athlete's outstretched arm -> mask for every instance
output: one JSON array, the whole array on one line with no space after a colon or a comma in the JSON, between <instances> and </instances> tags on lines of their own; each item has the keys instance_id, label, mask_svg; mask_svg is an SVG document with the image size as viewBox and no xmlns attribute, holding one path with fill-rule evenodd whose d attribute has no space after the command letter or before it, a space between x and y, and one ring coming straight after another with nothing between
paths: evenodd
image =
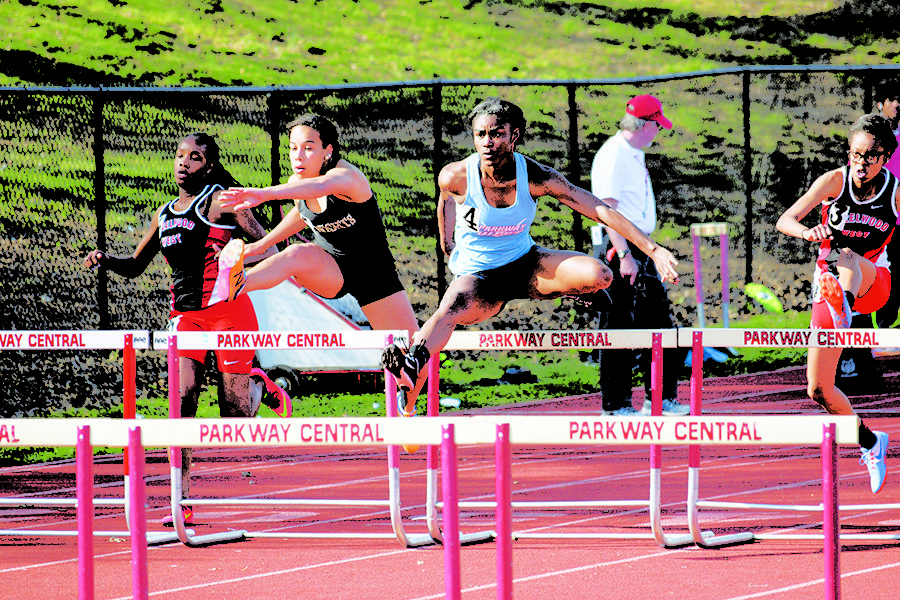
<instances>
[{"instance_id":1,"label":"athlete's outstretched arm","mask_svg":"<svg viewBox=\"0 0 900 600\"><path fill-rule=\"evenodd\" d=\"M618 233L634 244L643 252L652 259L662 280L678 282L678 274L675 268L678 262L670 251L655 242L640 230L629 220L585 189L575 186L556 170L527 158L532 197L547 195L553 197L576 211Z\"/></svg>"},{"instance_id":2,"label":"athlete's outstretched arm","mask_svg":"<svg viewBox=\"0 0 900 600\"><path fill-rule=\"evenodd\" d=\"M306 227L306 223L302 218L297 207L293 207L278 224L278 225L263 237L257 241L247 245L245 249L245 257L250 256L254 256L266 253L279 243L289 238L299 232Z\"/></svg>"},{"instance_id":3,"label":"athlete's outstretched arm","mask_svg":"<svg viewBox=\"0 0 900 600\"><path fill-rule=\"evenodd\" d=\"M367 179L356 167L342 159L335 167L324 174L316 177L302 178L294 174L287 183L260 188L240 187L233 187L222 192L219 197L223 207L241 210L254 207L265 202L288 199L299 200L309 200L333 195L351 202L364 202L373 195Z\"/></svg>"},{"instance_id":4,"label":"athlete's outstretched arm","mask_svg":"<svg viewBox=\"0 0 900 600\"><path fill-rule=\"evenodd\" d=\"M92 250L83 261L84 266L90 268L104 267L126 278L136 278L144 272L160 249L159 230L159 215L162 208L154 213L149 226L131 256L125 257L118 257L101 250Z\"/></svg>"}]
</instances>

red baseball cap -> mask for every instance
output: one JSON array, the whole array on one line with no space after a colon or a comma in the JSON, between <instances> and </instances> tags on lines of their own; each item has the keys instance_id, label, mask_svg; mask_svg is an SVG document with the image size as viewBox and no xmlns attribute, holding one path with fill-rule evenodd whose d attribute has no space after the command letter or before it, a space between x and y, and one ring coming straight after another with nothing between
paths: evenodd
<instances>
[{"instance_id":1,"label":"red baseball cap","mask_svg":"<svg viewBox=\"0 0 900 600\"><path fill-rule=\"evenodd\" d=\"M650 120L655 121L661 126L666 129L672 129L672 122L663 115L662 105L659 99L652 95L638 95L631 99L626 106L627 113L644 120Z\"/></svg>"}]
</instances>

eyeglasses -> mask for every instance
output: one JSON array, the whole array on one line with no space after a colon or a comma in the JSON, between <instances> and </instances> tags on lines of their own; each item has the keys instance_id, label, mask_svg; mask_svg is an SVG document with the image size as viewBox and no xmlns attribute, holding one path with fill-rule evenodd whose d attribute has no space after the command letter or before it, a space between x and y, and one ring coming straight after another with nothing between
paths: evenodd
<instances>
[{"instance_id":1,"label":"eyeglasses","mask_svg":"<svg viewBox=\"0 0 900 600\"><path fill-rule=\"evenodd\" d=\"M861 154L856 152L850 152L849 157L851 161L859 163L861 162L867 165L875 164L878 160L883 154L882 152Z\"/></svg>"}]
</instances>

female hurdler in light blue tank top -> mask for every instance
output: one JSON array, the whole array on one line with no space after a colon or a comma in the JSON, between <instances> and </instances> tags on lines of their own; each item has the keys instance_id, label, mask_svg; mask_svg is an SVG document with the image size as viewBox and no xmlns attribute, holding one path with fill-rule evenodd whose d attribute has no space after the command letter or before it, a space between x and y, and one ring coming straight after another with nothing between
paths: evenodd
<instances>
[{"instance_id":1,"label":"female hurdler in light blue tank top","mask_svg":"<svg viewBox=\"0 0 900 600\"><path fill-rule=\"evenodd\" d=\"M535 244L530 235L530 227L536 215L536 203L530 193L525 157L518 153L513 153L516 167L516 199L513 205L503 208L494 207L487 202L481 184L478 153L474 153L466 159L467 189L464 202L456 207L456 219L454 233L456 244L449 261L451 272L456 276L471 274L505 265L523 256Z\"/></svg>"}]
</instances>

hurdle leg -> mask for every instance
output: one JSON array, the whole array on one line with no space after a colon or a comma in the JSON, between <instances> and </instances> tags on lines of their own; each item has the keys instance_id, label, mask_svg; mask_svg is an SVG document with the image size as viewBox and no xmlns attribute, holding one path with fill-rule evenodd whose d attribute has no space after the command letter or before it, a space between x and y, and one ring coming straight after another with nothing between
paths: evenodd
<instances>
[{"instance_id":1,"label":"hurdle leg","mask_svg":"<svg viewBox=\"0 0 900 600\"><path fill-rule=\"evenodd\" d=\"M825 572L825 600L840 600L841 595L839 518L836 431L834 422L823 425L822 458L823 528Z\"/></svg>"},{"instance_id":2,"label":"hurdle leg","mask_svg":"<svg viewBox=\"0 0 900 600\"><path fill-rule=\"evenodd\" d=\"M438 447L428 446L426 450L426 517L429 534L434 541L439 543L442 539L440 524L437 516L438 500ZM428 405L427 413L428 417L437 417L439 413L439 380L440 361L439 356L432 356L428 363L427 401ZM478 543L495 539L496 533L490 530L459 534L461 544Z\"/></svg>"},{"instance_id":3,"label":"hurdle leg","mask_svg":"<svg viewBox=\"0 0 900 600\"><path fill-rule=\"evenodd\" d=\"M723 327L730 328L729 314L730 308L730 276L728 254L729 256L729 240L727 228L720 235L720 264L722 284Z\"/></svg>"},{"instance_id":4,"label":"hurdle leg","mask_svg":"<svg viewBox=\"0 0 900 600\"><path fill-rule=\"evenodd\" d=\"M90 439L90 426L83 426L78 428L76 447L76 462L77 530L78 582L78 600L94 600L94 568L93 527L94 512L93 495L93 449Z\"/></svg>"},{"instance_id":5,"label":"hurdle leg","mask_svg":"<svg viewBox=\"0 0 900 600\"><path fill-rule=\"evenodd\" d=\"M129 468L132 478L129 484L130 498L129 502L133 504L132 514L134 519L131 529L132 585L134 600L148 600L149 594L147 555L146 515L146 493L143 475L144 463L144 452L141 440L141 431L139 427L129 428Z\"/></svg>"},{"instance_id":6,"label":"hurdle leg","mask_svg":"<svg viewBox=\"0 0 900 600\"><path fill-rule=\"evenodd\" d=\"M509 435L509 423L503 423L496 426L495 456L495 492L496 506L495 510L497 541L497 571L498 577L497 600L512 600L513 596L512 589L513 578L512 559L512 524L511 487L512 483L511 472L511 449Z\"/></svg>"},{"instance_id":7,"label":"hurdle leg","mask_svg":"<svg viewBox=\"0 0 900 600\"><path fill-rule=\"evenodd\" d=\"M407 534L402 523L400 485L400 472L399 468L400 456L400 448L396 445L387 445L389 496L389 509L392 529L399 542L407 547L415 547L434 544L436 540L430 534ZM384 372L385 386L385 398L388 417L399 417L397 409L397 385L394 377L385 368Z\"/></svg>"},{"instance_id":8,"label":"hurdle leg","mask_svg":"<svg viewBox=\"0 0 900 600\"><path fill-rule=\"evenodd\" d=\"M442 426L442 439L441 450L443 467L442 476L443 515L444 521L443 537L444 553L444 576L445 596L446 600L461 600L461 592L460 545L457 467L457 449L455 441L454 425L452 423Z\"/></svg>"},{"instance_id":9,"label":"hurdle leg","mask_svg":"<svg viewBox=\"0 0 900 600\"><path fill-rule=\"evenodd\" d=\"M650 516L652 533L658 544L666 548L679 547L693 543L693 537L686 534L668 535L663 532L661 522L661 446L655 444L650 446ZM662 335L657 332L652 337L651 384L651 415L660 416L662 409Z\"/></svg>"},{"instance_id":10,"label":"hurdle leg","mask_svg":"<svg viewBox=\"0 0 900 600\"><path fill-rule=\"evenodd\" d=\"M429 533L435 542L441 542L442 538L437 514L438 492L438 469L439 463L438 454L439 448L430 444L426 449L426 521ZM427 399L427 417L437 417L439 413L439 400L440 362L439 358L432 357L428 364Z\"/></svg>"},{"instance_id":11,"label":"hurdle leg","mask_svg":"<svg viewBox=\"0 0 900 600\"><path fill-rule=\"evenodd\" d=\"M688 523L692 538L698 546L706 548L752 542L755 538L753 532L743 532L717 536L708 531L702 531L699 521L699 475L700 447L692 444L689 448L688 490ZM698 416L702 414L703 356L702 332L694 331L692 338L692 360L691 383L690 391L691 395L690 403L692 416Z\"/></svg>"},{"instance_id":12,"label":"hurdle leg","mask_svg":"<svg viewBox=\"0 0 900 600\"><path fill-rule=\"evenodd\" d=\"M200 536L196 536L192 530L186 528L181 518L181 506L183 501L182 468L182 453L180 447L170 447L169 452L171 480L171 499L170 506L172 513L174 528L178 538L184 544L191 547L244 539L248 533L244 530L238 530L216 533ZM180 418L181 397L180 392L180 376L177 346L177 333L168 337L168 354L167 358L168 374L169 418Z\"/></svg>"},{"instance_id":13,"label":"hurdle leg","mask_svg":"<svg viewBox=\"0 0 900 600\"><path fill-rule=\"evenodd\" d=\"M691 231L691 235L694 265L695 285L695 292L697 304L698 327L703 328L705 325L703 286L701 265L700 244L699 235L692 226Z\"/></svg>"},{"instance_id":14,"label":"hurdle leg","mask_svg":"<svg viewBox=\"0 0 900 600\"><path fill-rule=\"evenodd\" d=\"M123 419L136 419L136 359L133 341L133 334L126 334L125 339L123 357ZM131 525L131 507L130 496L132 488L131 481L131 463L129 455L130 450L127 446L123 451L125 510L126 529L134 535ZM161 544L179 541L176 532L146 532L146 526L145 531L148 544Z\"/></svg>"}]
</instances>

